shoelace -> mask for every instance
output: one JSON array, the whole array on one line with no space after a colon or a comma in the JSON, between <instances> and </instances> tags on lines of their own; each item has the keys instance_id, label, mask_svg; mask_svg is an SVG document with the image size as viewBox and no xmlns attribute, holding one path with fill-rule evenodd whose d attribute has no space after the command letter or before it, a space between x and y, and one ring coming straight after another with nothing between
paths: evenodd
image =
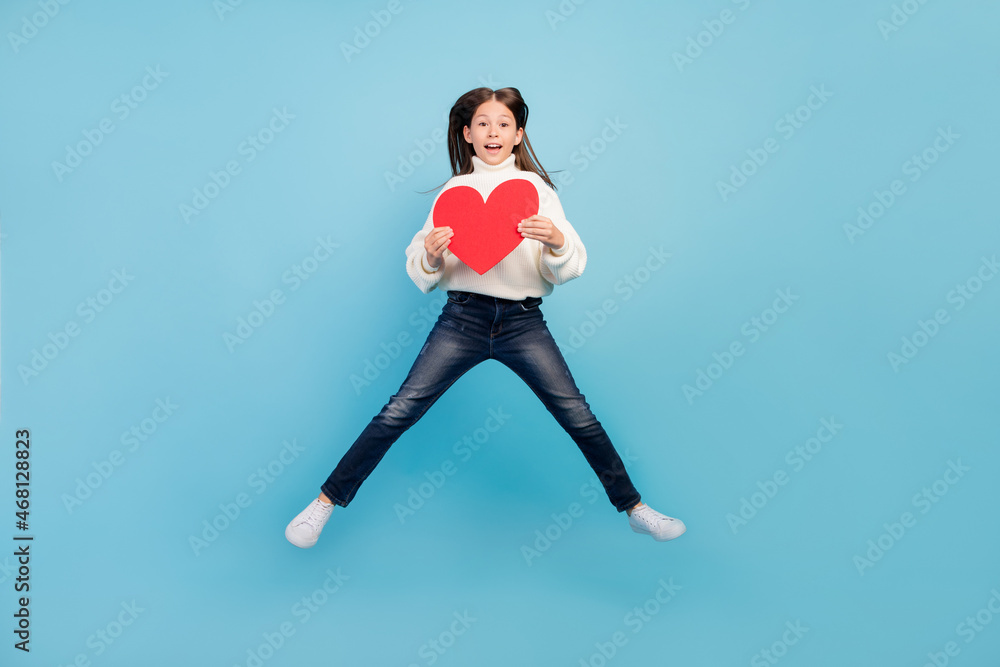
<instances>
[{"instance_id":1,"label":"shoelace","mask_svg":"<svg viewBox=\"0 0 1000 667\"><path fill-rule=\"evenodd\" d=\"M334 506L332 505L326 505L321 502L317 502L312 507L309 514L303 519L303 523L307 523L317 529L329 515Z\"/></svg>"},{"instance_id":2,"label":"shoelace","mask_svg":"<svg viewBox=\"0 0 1000 667\"><path fill-rule=\"evenodd\" d=\"M638 515L638 519L651 526L661 522L672 521L673 519L657 512L647 505L646 505L632 512L632 516Z\"/></svg>"}]
</instances>

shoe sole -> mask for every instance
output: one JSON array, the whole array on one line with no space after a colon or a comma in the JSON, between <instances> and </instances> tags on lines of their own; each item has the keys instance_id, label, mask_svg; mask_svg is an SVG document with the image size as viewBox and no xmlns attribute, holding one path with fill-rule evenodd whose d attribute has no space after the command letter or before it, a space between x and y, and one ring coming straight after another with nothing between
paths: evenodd
<instances>
[{"instance_id":1,"label":"shoe sole","mask_svg":"<svg viewBox=\"0 0 1000 667\"><path fill-rule=\"evenodd\" d=\"M295 546L299 548L306 549L313 547L319 541L317 540L310 543L298 541L298 540L294 538L294 534L291 532L292 528L291 525L286 527L285 534L286 540Z\"/></svg>"},{"instance_id":2,"label":"shoe sole","mask_svg":"<svg viewBox=\"0 0 1000 667\"><path fill-rule=\"evenodd\" d=\"M679 532L664 533L656 534L646 530L638 528L630 523L630 526L635 533L652 536L657 541L668 541L681 536L686 532L686 525L681 528Z\"/></svg>"}]
</instances>

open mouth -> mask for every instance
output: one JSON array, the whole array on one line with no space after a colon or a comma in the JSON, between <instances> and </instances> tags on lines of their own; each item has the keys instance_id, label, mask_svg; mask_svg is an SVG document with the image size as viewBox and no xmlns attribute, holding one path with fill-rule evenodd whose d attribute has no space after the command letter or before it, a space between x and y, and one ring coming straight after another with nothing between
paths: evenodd
<instances>
[{"instance_id":1,"label":"open mouth","mask_svg":"<svg viewBox=\"0 0 1000 667\"><path fill-rule=\"evenodd\" d=\"M490 143L485 145L486 151L491 154L497 154L501 149L501 145L497 143Z\"/></svg>"}]
</instances>

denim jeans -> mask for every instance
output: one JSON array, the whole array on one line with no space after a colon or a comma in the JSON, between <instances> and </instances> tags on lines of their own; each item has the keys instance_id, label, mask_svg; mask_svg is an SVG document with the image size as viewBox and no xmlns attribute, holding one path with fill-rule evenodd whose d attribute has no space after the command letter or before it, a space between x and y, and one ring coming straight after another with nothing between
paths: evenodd
<instances>
[{"instance_id":1,"label":"denim jeans","mask_svg":"<svg viewBox=\"0 0 1000 667\"><path fill-rule=\"evenodd\" d=\"M603 485L612 504L621 512L634 506L640 498L606 432L577 387L563 357L547 327L540 309L541 297L530 297L519 301L450 290L446 304L402 385L362 432L321 487L324 494L337 505L347 506L363 483L396 440L425 414L440 396L467 371L487 359L495 359L514 371L527 384L576 443Z\"/></svg>"}]
</instances>

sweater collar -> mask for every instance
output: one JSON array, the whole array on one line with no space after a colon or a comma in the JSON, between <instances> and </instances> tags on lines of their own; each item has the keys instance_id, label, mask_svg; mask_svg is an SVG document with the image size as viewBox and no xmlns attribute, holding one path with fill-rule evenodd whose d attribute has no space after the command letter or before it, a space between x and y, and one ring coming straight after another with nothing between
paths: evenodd
<instances>
[{"instance_id":1,"label":"sweater collar","mask_svg":"<svg viewBox=\"0 0 1000 667\"><path fill-rule=\"evenodd\" d=\"M498 164L494 165L488 164L477 155L473 155L471 158L473 166L473 173L500 172L510 170L516 170L514 153L511 153L505 160Z\"/></svg>"}]
</instances>

